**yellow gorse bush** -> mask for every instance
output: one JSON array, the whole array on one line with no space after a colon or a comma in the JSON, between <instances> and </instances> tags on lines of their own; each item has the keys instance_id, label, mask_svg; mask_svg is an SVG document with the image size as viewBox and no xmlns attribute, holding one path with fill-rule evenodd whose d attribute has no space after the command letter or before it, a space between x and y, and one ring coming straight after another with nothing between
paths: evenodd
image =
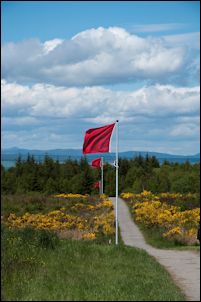
<instances>
[{"instance_id":1,"label":"yellow gorse bush","mask_svg":"<svg viewBox=\"0 0 201 302\"><path fill-rule=\"evenodd\" d=\"M170 239L176 238L178 241L186 243L193 242L193 238L195 240L197 232L197 226L200 220L200 208L196 208L189 210L181 211L181 208L178 206L171 205L165 202L160 201L161 198L165 198L178 199L183 197L183 195L179 193L162 193L157 196L147 191L145 191L139 194L128 193L122 193L121 196L123 199L128 200L131 207L131 211L134 216L136 221L150 228L153 227L157 227L163 229L163 237ZM189 193L188 198L194 195Z\"/></svg>"},{"instance_id":2,"label":"yellow gorse bush","mask_svg":"<svg viewBox=\"0 0 201 302\"><path fill-rule=\"evenodd\" d=\"M131 200L140 201L151 200L168 199L168 198L173 199L180 199L184 197L189 198L195 197L196 193L186 193L188 194L174 193L166 192L155 195L150 191L143 190L145 191L142 192L137 194L128 192L124 192L119 196L125 200Z\"/></svg>"},{"instance_id":3,"label":"yellow gorse bush","mask_svg":"<svg viewBox=\"0 0 201 302\"><path fill-rule=\"evenodd\" d=\"M46 229L55 230L70 229L82 222L82 218L66 214L61 210L55 210L57 211L53 211L46 214L34 214L26 213L20 217L16 216L16 215L11 213L7 219L6 225L10 227L19 227L17 228L31 227L29 226L39 229Z\"/></svg>"},{"instance_id":4,"label":"yellow gorse bush","mask_svg":"<svg viewBox=\"0 0 201 302\"><path fill-rule=\"evenodd\" d=\"M83 234L82 238L88 240L92 240L96 238L96 234L94 233L85 233L87 234Z\"/></svg>"},{"instance_id":5,"label":"yellow gorse bush","mask_svg":"<svg viewBox=\"0 0 201 302\"><path fill-rule=\"evenodd\" d=\"M166 205L168 204L152 201L154 202L149 202L137 203L134 207L134 213L136 216L136 220L148 226L156 226L165 228L166 231L162 235L169 238L176 234L181 236L179 238L181 242L183 238L186 239L190 236L196 236L197 230L197 225L199 221L200 209L198 208L184 211L180 211L179 207L172 206ZM189 234L189 229L191 231Z\"/></svg>"},{"instance_id":6,"label":"yellow gorse bush","mask_svg":"<svg viewBox=\"0 0 201 302\"><path fill-rule=\"evenodd\" d=\"M111 235L115 233L114 225L115 217L114 217L112 201L110 201L106 195L102 195L99 201L93 204L89 204L86 202L83 203L74 201L71 210L75 211L75 215L69 214L67 207L61 207L60 209L51 211L45 214L41 213L28 213L28 212L21 216L17 216L15 213L11 213L7 218L2 215L2 222L10 228L19 228L32 227L38 229L46 229L56 231L60 231L71 230L79 232L82 234L82 238L86 240L94 240L99 234L106 235ZM58 198L65 196L67 199L66 194L59 194ZM79 197L83 195L77 194L73 194L74 196ZM67 197L72 199L72 194L67 194L71 196ZM85 194L83 198L87 198Z\"/></svg>"},{"instance_id":7,"label":"yellow gorse bush","mask_svg":"<svg viewBox=\"0 0 201 302\"><path fill-rule=\"evenodd\" d=\"M120 197L124 199L128 199L134 197L134 194L133 193L125 192L124 194L124 192L120 194Z\"/></svg>"},{"instance_id":8,"label":"yellow gorse bush","mask_svg":"<svg viewBox=\"0 0 201 302\"><path fill-rule=\"evenodd\" d=\"M142 200L157 199L158 201L158 197L153 195L150 191L147 191L145 190L141 193L137 194L126 192L121 193L120 197L124 199L125 200L135 199L138 200Z\"/></svg>"},{"instance_id":9,"label":"yellow gorse bush","mask_svg":"<svg viewBox=\"0 0 201 302\"><path fill-rule=\"evenodd\" d=\"M99 231L103 232L103 234L107 235L111 235L115 233L114 222L115 218L114 213L113 211L107 214L103 214L94 217L94 228L95 232L99 232Z\"/></svg>"}]
</instances>

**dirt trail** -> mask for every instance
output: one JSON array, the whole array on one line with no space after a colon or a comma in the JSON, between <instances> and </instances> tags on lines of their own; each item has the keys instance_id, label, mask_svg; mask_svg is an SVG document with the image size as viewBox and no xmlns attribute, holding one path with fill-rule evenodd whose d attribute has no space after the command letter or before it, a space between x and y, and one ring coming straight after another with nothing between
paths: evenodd
<instances>
[{"instance_id":1,"label":"dirt trail","mask_svg":"<svg viewBox=\"0 0 201 302\"><path fill-rule=\"evenodd\" d=\"M182 290L186 296L188 301L200 301L200 254L196 252L190 251L166 250L158 249L151 246L146 243L142 234L137 225L133 221L130 214L129 210L127 206L123 200L119 198L118 201L118 219L121 235L124 242L127 245L144 249L151 255L156 258L157 261L167 269L176 283ZM112 201L115 209L115 197L109 197Z\"/></svg>"}]
</instances>

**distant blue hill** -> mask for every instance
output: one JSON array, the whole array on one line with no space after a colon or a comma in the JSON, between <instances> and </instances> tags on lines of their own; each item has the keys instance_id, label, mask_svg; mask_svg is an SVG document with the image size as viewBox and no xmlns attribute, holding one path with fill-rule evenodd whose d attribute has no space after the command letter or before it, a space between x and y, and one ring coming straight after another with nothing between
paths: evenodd
<instances>
[{"instance_id":1,"label":"distant blue hill","mask_svg":"<svg viewBox=\"0 0 201 302\"><path fill-rule=\"evenodd\" d=\"M41 150L37 150L33 149L33 150L17 148L18 147L12 147L14 148L9 148L1 150L1 161L4 166L6 166L6 161L11 166L15 165L15 162L19 155L20 155L22 159L26 159L28 154L33 155L38 162L43 161L45 154L51 157L55 160L59 160L59 162L62 162L69 158L74 159L80 159L83 155L82 150L78 149L63 149ZM144 157L148 155L149 156L154 156L158 159L160 163L164 162L166 160L171 162L175 162L182 163L188 160L191 163L195 163L200 162L200 153L192 155L176 155L165 153L152 152L138 151L127 151L119 153L119 157L124 158L130 159L140 155ZM111 153L90 154L85 157L90 161L95 158L103 156L105 161L109 162L114 161L115 157L115 152Z\"/></svg>"}]
</instances>

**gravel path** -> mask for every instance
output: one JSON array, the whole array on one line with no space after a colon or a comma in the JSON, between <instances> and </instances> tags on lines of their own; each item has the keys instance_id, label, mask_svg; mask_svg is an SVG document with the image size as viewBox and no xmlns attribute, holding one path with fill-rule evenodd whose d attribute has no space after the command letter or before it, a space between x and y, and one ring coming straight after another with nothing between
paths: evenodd
<instances>
[{"instance_id":1,"label":"gravel path","mask_svg":"<svg viewBox=\"0 0 201 302\"><path fill-rule=\"evenodd\" d=\"M147 251L151 255L156 258L157 261L166 268L173 278L178 286L182 289L188 301L200 301L200 254L196 252L190 251L166 250L158 249L151 246L146 243L143 236L141 232L137 226L133 221L130 214L129 210L126 204L123 200L119 198L118 201L118 220L122 239L126 245L141 248ZM112 201L115 209L115 197L109 197Z\"/></svg>"}]
</instances>

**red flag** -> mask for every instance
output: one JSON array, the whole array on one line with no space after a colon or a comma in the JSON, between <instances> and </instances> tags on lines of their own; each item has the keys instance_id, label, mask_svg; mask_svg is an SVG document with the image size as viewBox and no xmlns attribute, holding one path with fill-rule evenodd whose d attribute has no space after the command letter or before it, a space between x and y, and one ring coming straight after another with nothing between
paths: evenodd
<instances>
[{"instance_id":1,"label":"red flag","mask_svg":"<svg viewBox=\"0 0 201 302\"><path fill-rule=\"evenodd\" d=\"M83 154L94 153L100 153L109 152L109 148L110 140L113 129L115 125L115 124L116 123L104 126L98 128L94 128L87 130L84 139L83 150Z\"/></svg>"},{"instance_id":2,"label":"red flag","mask_svg":"<svg viewBox=\"0 0 201 302\"><path fill-rule=\"evenodd\" d=\"M98 181L94 184L94 188L100 188L100 182Z\"/></svg>"},{"instance_id":3,"label":"red flag","mask_svg":"<svg viewBox=\"0 0 201 302\"><path fill-rule=\"evenodd\" d=\"M91 164L92 166L92 167L96 168L100 168L101 166L101 158L96 158L98 159L94 159Z\"/></svg>"}]
</instances>

